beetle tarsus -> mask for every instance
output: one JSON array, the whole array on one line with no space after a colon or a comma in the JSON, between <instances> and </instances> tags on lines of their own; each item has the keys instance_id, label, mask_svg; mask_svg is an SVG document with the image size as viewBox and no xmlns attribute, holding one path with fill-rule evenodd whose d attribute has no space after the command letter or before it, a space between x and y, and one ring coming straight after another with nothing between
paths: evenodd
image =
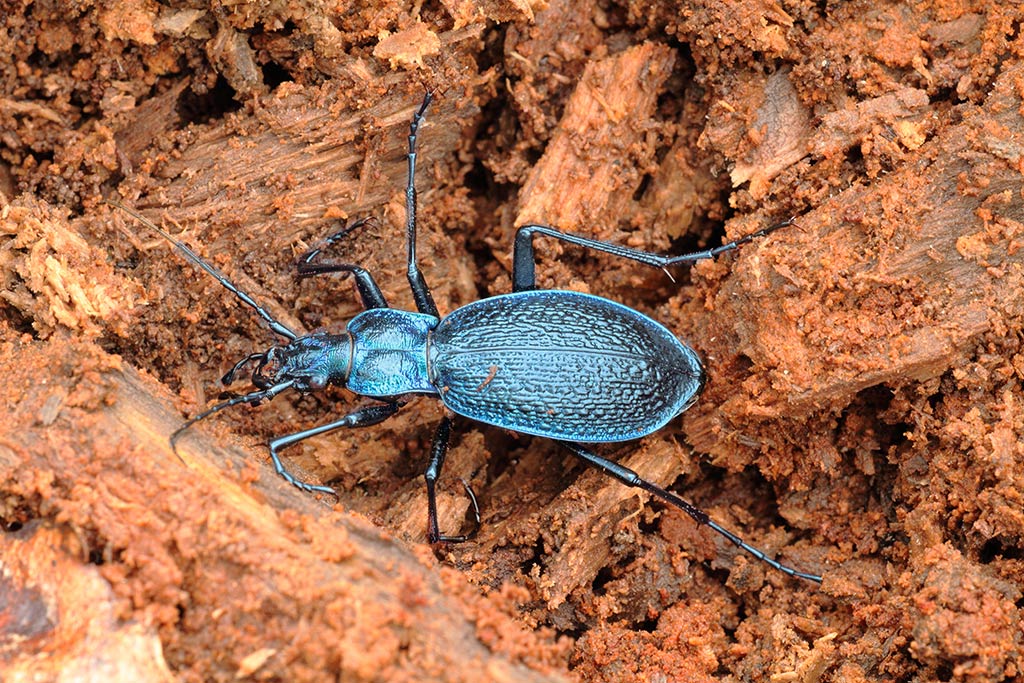
<instances>
[{"instance_id":1,"label":"beetle tarsus","mask_svg":"<svg viewBox=\"0 0 1024 683\"><path fill-rule=\"evenodd\" d=\"M314 485L303 482L287 471L278 454L280 450L306 439L344 428L357 428L377 424L394 415L402 405L399 401L362 407L333 422L273 439L269 445L271 458L275 471L289 483L303 490L327 493L337 496L337 492L328 487Z\"/></svg>"},{"instance_id":2,"label":"beetle tarsus","mask_svg":"<svg viewBox=\"0 0 1024 683\"><path fill-rule=\"evenodd\" d=\"M579 246L662 269L668 275L666 268L696 261L711 259L725 252L734 250L753 240L790 225L795 225L795 221L790 218L734 240L718 247L676 256L668 256L644 251L606 242L564 231L542 224L530 224L519 227L515 235L513 253L513 292L536 290L534 236L541 235Z\"/></svg>"},{"instance_id":3,"label":"beetle tarsus","mask_svg":"<svg viewBox=\"0 0 1024 683\"><path fill-rule=\"evenodd\" d=\"M628 486L643 489L687 514L700 525L705 525L757 559L790 576L807 580L820 584L822 580L821 576L797 570L779 562L762 551L748 544L735 534L713 521L704 511L674 494L640 477L635 471L600 456L579 443L561 442L568 449L588 464L617 479Z\"/></svg>"}]
</instances>

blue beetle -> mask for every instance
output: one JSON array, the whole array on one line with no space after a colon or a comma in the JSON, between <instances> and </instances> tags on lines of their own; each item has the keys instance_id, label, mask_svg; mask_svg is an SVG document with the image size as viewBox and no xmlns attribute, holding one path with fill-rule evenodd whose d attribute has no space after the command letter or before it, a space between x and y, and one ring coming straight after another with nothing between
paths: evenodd
<instances>
[{"instance_id":1,"label":"blue beetle","mask_svg":"<svg viewBox=\"0 0 1024 683\"><path fill-rule=\"evenodd\" d=\"M251 308L286 342L243 358L221 380L228 385L245 366L255 364L250 379L256 390L219 403L188 420L171 437L172 445L189 426L225 408L244 403L256 405L290 388L306 394L334 384L381 402L358 409L336 421L275 439L268 444L274 468L285 480L306 491L336 494L333 489L300 481L285 469L278 451L305 439L338 429L374 425L396 414L408 394L436 394L451 413L500 428L556 440L589 464L630 486L640 488L671 504L757 558L786 574L820 583L822 577L785 566L711 520L702 510L624 467L597 454L584 444L637 440L658 430L694 403L706 380L699 356L660 323L615 301L578 292L536 289L533 238L542 235L661 268L708 259L792 223L786 220L713 249L672 257L648 253L533 224L518 228L513 251L513 292L473 302L441 317L416 262L416 135L433 95L428 92L410 123L406 196L407 274L418 312L391 309L371 274L356 264L320 260L322 251L368 221L359 220L332 235L298 261L298 275L305 277L338 272L352 274L365 310L352 319L341 334L322 331L298 336L181 242L128 207L111 202L157 232ZM446 535L438 529L435 488L448 448L451 420L446 414L436 430L425 475L428 498L428 538L432 542L466 540L469 535ZM467 486L478 519L477 501Z\"/></svg>"}]
</instances>

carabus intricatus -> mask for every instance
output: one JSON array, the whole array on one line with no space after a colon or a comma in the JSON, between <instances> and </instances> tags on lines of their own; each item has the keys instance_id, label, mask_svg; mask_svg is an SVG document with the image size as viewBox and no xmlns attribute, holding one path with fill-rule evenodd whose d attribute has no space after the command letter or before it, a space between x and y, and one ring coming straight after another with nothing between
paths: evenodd
<instances>
[{"instance_id":1,"label":"carabus intricatus","mask_svg":"<svg viewBox=\"0 0 1024 683\"><path fill-rule=\"evenodd\" d=\"M229 384L243 367L254 363L251 380L255 390L214 405L189 420L171 436L172 443L191 425L225 408L244 403L256 405L291 388L305 394L334 384L379 401L329 423L272 440L268 446L275 470L289 482L305 491L335 493L332 488L303 483L288 472L279 458L279 450L305 439L339 429L378 424L396 413L410 394L436 395L450 412L492 426L555 440L590 465L630 486L643 489L711 528L742 549L788 575L820 583L822 577L785 566L711 520L706 513L627 468L594 453L586 444L635 440L657 431L693 404L705 383L705 371L697 354L660 323L620 303L586 293L536 289L533 238L538 234L660 268L711 258L792 223L784 221L712 249L671 257L640 251L533 224L518 228L513 251L513 293L478 300L441 317L416 262L416 135L433 95L428 92L410 124L406 197L407 275L418 312L391 309L371 274L356 264L320 260L323 251L366 221L358 221L332 235L298 261L298 274L303 277L339 272L352 274L365 310L350 321L342 333L319 331L299 336L182 243L128 207L111 202L160 234L263 318L286 342L242 359L222 379ZM446 415L437 426L425 475L428 499L428 535L430 542L467 540L465 535L444 535L438 528L435 488L447 451L452 419Z\"/></svg>"}]
</instances>

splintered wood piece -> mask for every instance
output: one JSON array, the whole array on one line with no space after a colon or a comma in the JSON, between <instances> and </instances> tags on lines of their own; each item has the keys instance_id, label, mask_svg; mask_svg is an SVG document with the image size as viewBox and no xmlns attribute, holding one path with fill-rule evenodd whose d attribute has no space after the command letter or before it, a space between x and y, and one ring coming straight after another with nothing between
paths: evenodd
<instances>
[{"instance_id":1,"label":"splintered wood piece","mask_svg":"<svg viewBox=\"0 0 1024 683\"><path fill-rule=\"evenodd\" d=\"M0 244L0 298L29 320L37 334L46 338L57 330L73 330L91 338L104 330L123 330L131 318L127 312L142 296L138 286L119 277L104 257L101 250L91 245L77 232L69 227L65 211L30 199L22 199L15 205L8 205L0 209Z\"/></svg>"},{"instance_id":2,"label":"splintered wood piece","mask_svg":"<svg viewBox=\"0 0 1024 683\"><path fill-rule=\"evenodd\" d=\"M1021 192L1024 125L1019 79L1024 75L1024 67L1014 64L1000 77L984 105L963 110L963 123L950 127L915 151L917 159L869 186L854 186L769 239L746 247L722 287L707 304L709 310L699 330L711 357L708 406L721 405L720 410L691 412L688 433L699 449L729 448L719 437L722 416L732 421L806 417L828 407L840 409L868 386L936 378L963 361L980 335L987 330L1018 326L1024 315L1024 197ZM751 367L750 377L715 376L729 368Z\"/></svg>"},{"instance_id":3,"label":"splintered wood piece","mask_svg":"<svg viewBox=\"0 0 1024 683\"><path fill-rule=\"evenodd\" d=\"M588 64L541 159L532 170L520 193L520 207L516 224L545 223L565 230L592 233L602 224L607 225L610 218L626 216L644 176L630 158L641 153L633 148L643 144L663 84L670 74L674 61L674 53L663 45L644 43L602 60Z\"/></svg>"},{"instance_id":4,"label":"splintered wood piece","mask_svg":"<svg viewBox=\"0 0 1024 683\"><path fill-rule=\"evenodd\" d=\"M308 228L320 225L332 211L335 217L359 216L384 203L404 190L406 141L412 114L419 106L424 92L409 88L404 95L398 92L356 109L345 105L338 91L325 89L319 94L304 90L289 91L262 103L257 117L246 119L241 131L226 121L201 131L193 143L173 158L163 160L157 172L172 181L166 188L138 203L138 209L165 208L182 224L209 222L240 225L245 234L273 233L275 244L289 244L307 236ZM424 169L419 182L421 193L431 186L427 163L437 150L455 149L462 131L456 120L468 115L473 106L464 95L453 91L436 99L428 114L420 151Z\"/></svg>"},{"instance_id":5,"label":"splintered wood piece","mask_svg":"<svg viewBox=\"0 0 1024 683\"><path fill-rule=\"evenodd\" d=\"M734 187L749 182L749 192L754 199L761 199L768 193L771 178L807 154L807 142L811 134L810 116L799 100L788 70L781 70L767 77L764 86L764 101L757 111L757 116L746 136L755 137L759 142L747 159L738 159L729 174Z\"/></svg>"}]
</instances>

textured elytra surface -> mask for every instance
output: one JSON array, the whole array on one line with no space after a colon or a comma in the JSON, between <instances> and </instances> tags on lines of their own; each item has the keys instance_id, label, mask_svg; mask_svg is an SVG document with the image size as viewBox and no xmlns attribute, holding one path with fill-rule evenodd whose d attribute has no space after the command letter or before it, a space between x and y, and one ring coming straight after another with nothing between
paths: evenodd
<instances>
[{"instance_id":1,"label":"textured elytra surface","mask_svg":"<svg viewBox=\"0 0 1024 683\"><path fill-rule=\"evenodd\" d=\"M442 320L431 338L431 376L446 406L457 413L482 422L533 435L592 443L632 440L654 432L692 403L702 385L703 371L697 356L659 323L614 301L575 292L535 291L494 297L463 306Z\"/></svg>"}]
</instances>

